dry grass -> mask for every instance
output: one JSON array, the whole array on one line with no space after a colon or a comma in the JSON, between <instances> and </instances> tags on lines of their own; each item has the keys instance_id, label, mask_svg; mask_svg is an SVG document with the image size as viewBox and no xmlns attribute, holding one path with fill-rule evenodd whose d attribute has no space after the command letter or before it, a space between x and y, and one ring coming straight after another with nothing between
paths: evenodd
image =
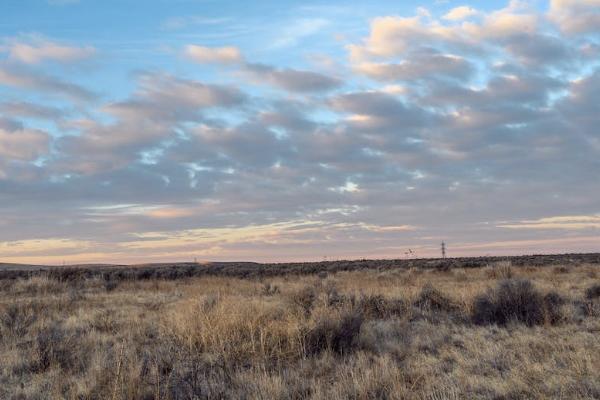
<instances>
[{"instance_id":1,"label":"dry grass","mask_svg":"<svg viewBox=\"0 0 600 400\"><path fill-rule=\"evenodd\" d=\"M0 282L0 399L342 399L486 399L551 398L574 399L600 398L600 309L598 266L588 265L549 268L513 266L505 263L482 268L440 270L393 269L251 279L204 277L172 281L155 279L115 281L97 277L64 282L43 276Z\"/></svg>"}]
</instances>

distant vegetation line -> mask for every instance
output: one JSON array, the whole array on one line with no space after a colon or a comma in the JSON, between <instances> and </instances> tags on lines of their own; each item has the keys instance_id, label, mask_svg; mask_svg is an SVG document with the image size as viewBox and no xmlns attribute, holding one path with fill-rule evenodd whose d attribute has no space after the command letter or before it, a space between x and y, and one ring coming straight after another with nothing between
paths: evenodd
<instances>
[{"instance_id":1,"label":"distant vegetation line","mask_svg":"<svg viewBox=\"0 0 600 400\"><path fill-rule=\"evenodd\" d=\"M379 260L349 260L310 262L280 263L228 262L200 263L165 263L130 265L85 265L58 267L46 266L20 266L13 264L0 264L0 279L13 279L41 275L48 275L55 279L66 281L91 278L100 276L107 280L135 280L164 279L169 280L208 276L216 276L248 278L273 277L287 275L308 275L322 272L329 273L374 269L383 271L394 269L435 269L474 268L484 267L499 261L510 261L513 266L544 266L590 264L600 264L600 253L582 253L580 254L531 255L501 257L497 256L446 258L401 259Z\"/></svg>"}]
</instances>

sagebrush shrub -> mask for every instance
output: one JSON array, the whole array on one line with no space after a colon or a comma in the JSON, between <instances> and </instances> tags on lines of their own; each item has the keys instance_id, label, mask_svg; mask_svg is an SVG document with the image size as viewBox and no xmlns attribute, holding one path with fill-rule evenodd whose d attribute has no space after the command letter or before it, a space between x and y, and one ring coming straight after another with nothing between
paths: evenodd
<instances>
[{"instance_id":1,"label":"sagebrush shrub","mask_svg":"<svg viewBox=\"0 0 600 400\"><path fill-rule=\"evenodd\" d=\"M560 322L563 318L562 307L566 301L561 295L553 291L546 294L543 299L544 303L544 307L546 322L554 325Z\"/></svg>"},{"instance_id":2,"label":"sagebrush shrub","mask_svg":"<svg viewBox=\"0 0 600 400\"><path fill-rule=\"evenodd\" d=\"M34 312L27 307L14 303L7 305L4 310L0 310L0 337L5 336L10 334L15 337L23 337L27 332L32 324L36 321L37 317Z\"/></svg>"},{"instance_id":3,"label":"sagebrush shrub","mask_svg":"<svg viewBox=\"0 0 600 400\"><path fill-rule=\"evenodd\" d=\"M35 339L35 349L37 361L36 371L43 372L54 366L58 366L61 370L69 372L77 371L83 373L88 366L90 355L89 349L85 348L84 344L81 339L83 335L81 332L71 331L65 329L56 324L40 329Z\"/></svg>"},{"instance_id":4,"label":"sagebrush shrub","mask_svg":"<svg viewBox=\"0 0 600 400\"><path fill-rule=\"evenodd\" d=\"M436 311L451 312L456 311L459 307L453 301L430 284L426 284L423 288L413 304L416 307L430 311Z\"/></svg>"},{"instance_id":5,"label":"sagebrush shrub","mask_svg":"<svg viewBox=\"0 0 600 400\"><path fill-rule=\"evenodd\" d=\"M272 296L281 292L278 286L273 284L269 282L266 282L262 287L261 293L265 296Z\"/></svg>"},{"instance_id":6,"label":"sagebrush shrub","mask_svg":"<svg viewBox=\"0 0 600 400\"><path fill-rule=\"evenodd\" d=\"M505 325L512 321L524 323L529 326L545 324L545 322L556 323L561 320L562 315L560 309L564 301L558 294L552 292L545 296L540 293L529 280L504 280L499 283L496 288L476 297L473 306L472 319L475 324L490 324Z\"/></svg>"},{"instance_id":7,"label":"sagebrush shrub","mask_svg":"<svg viewBox=\"0 0 600 400\"><path fill-rule=\"evenodd\" d=\"M592 299L599 298L600 296L600 284L595 284L587 289L586 292L586 298L588 299Z\"/></svg>"},{"instance_id":8,"label":"sagebrush shrub","mask_svg":"<svg viewBox=\"0 0 600 400\"><path fill-rule=\"evenodd\" d=\"M307 286L302 289L292 294L290 298L291 302L297 307L304 311L307 316L311 313L312 309L317 298L317 294L315 288L310 286Z\"/></svg>"},{"instance_id":9,"label":"sagebrush shrub","mask_svg":"<svg viewBox=\"0 0 600 400\"><path fill-rule=\"evenodd\" d=\"M109 280L104 280L104 287L107 292L111 292L115 290L118 287L119 283L118 281L111 279L107 279Z\"/></svg>"},{"instance_id":10,"label":"sagebrush shrub","mask_svg":"<svg viewBox=\"0 0 600 400\"><path fill-rule=\"evenodd\" d=\"M354 312L349 312L344 314L339 318L326 318L319 321L316 326L307 333L305 340L305 352L309 355L317 354L328 349L338 354L346 354L354 350L357 346L361 328L364 320L362 314Z\"/></svg>"},{"instance_id":11,"label":"sagebrush shrub","mask_svg":"<svg viewBox=\"0 0 600 400\"><path fill-rule=\"evenodd\" d=\"M558 266L553 269L553 272L556 274L562 274L569 273L569 268L566 266Z\"/></svg>"},{"instance_id":12,"label":"sagebrush shrub","mask_svg":"<svg viewBox=\"0 0 600 400\"><path fill-rule=\"evenodd\" d=\"M499 261L487 267L488 268L487 273L488 277L496 279L512 279L514 276L512 268L512 264L511 261Z\"/></svg>"},{"instance_id":13,"label":"sagebrush shrub","mask_svg":"<svg viewBox=\"0 0 600 400\"><path fill-rule=\"evenodd\" d=\"M405 303L400 299L387 299L381 295L364 295L357 302L356 307L365 318L370 319L385 319L402 315L406 312L407 308Z\"/></svg>"}]
</instances>

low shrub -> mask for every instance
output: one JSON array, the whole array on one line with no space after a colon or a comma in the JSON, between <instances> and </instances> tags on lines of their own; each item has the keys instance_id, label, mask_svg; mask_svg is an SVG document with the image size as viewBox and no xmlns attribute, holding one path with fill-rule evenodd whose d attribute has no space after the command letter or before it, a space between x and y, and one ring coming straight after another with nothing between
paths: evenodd
<instances>
[{"instance_id":1,"label":"low shrub","mask_svg":"<svg viewBox=\"0 0 600 400\"><path fill-rule=\"evenodd\" d=\"M319 321L315 327L308 332L305 338L304 348L307 355L313 355L318 354L326 350L330 350L341 355L349 353L358 348L358 340L364 319L362 314L354 312L344 313L340 318L325 318Z\"/></svg>"},{"instance_id":2,"label":"low shrub","mask_svg":"<svg viewBox=\"0 0 600 400\"><path fill-rule=\"evenodd\" d=\"M306 315L310 315L315 302L317 298L317 294L315 288L310 286L307 286L302 289L296 292L291 295L290 299L293 305L301 309Z\"/></svg>"},{"instance_id":3,"label":"low shrub","mask_svg":"<svg viewBox=\"0 0 600 400\"><path fill-rule=\"evenodd\" d=\"M592 299L599 298L600 296L600 284L595 284L588 288L587 289L585 295L587 299Z\"/></svg>"},{"instance_id":4,"label":"low shrub","mask_svg":"<svg viewBox=\"0 0 600 400\"><path fill-rule=\"evenodd\" d=\"M511 261L498 261L488 267L487 271L487 275L489 278L500 279L512 279L514 276Z\"/></svg>"},{"instance_id":5,"label":"low shrub","mask_svg":"<svg viewBox=\"0 0 600 400\"><path fill-rule=\"evenodd\" d=\"M589 299L584 301L579 301L575 303L577 309L582 316L587 317L600 317L600 302L594 301Z\"/></svg>"},{"instance_id":6,"label":"low shrub","mask_svg":"<svg viewBox=\"0 0 600 400\"><path fill-rule=\"evenodd\" d=\"M562 274L569 273L569 268L566 266L558 266L553 269L553 272L556 274Z\"/></svg>"},{"instance_id":7,"label":"low shrub","mask_svg":"<svg viewBox=\"0 0 600 400\"><path fill-rule=\"evenodd\" d=\"M278 286L273 284L269 282L268 282L263 285L261 292L263 296L272 296L281 292Z\"/></svg>"},{"instance_id":8,"label":"low shrub","mask_svg":"<svg viewBox=\"0 0 600 400\"><path fill-rule=\"evenodd\" d=\"M341 307L346 304L354 304L355 298L344 295L339 293L334 283L329 281L325 285L325 297L327 305L331 307Z\"/></svg>"},{"instance_id":9,"label":"low shrub","mask_svg":"<svg viewBox=\"0 0 600 400\"><path fill-rule=\"evenodd\" d=\"M545 316L546 322L554 325L562 321L564 318L562 311L562 307L566 302L562 296L556 292L553 291L546 294L543 299Z\"/></svg>"},{"instance_id":10,"label":"low shrub","mask_svg":"<svg viewBox=\"0 0 600 400\"><path fill-rule=\"evenodd\" d=\"M67 330L55 324L48 327L44 328L37 334L35 342L35 348L37 359L37 365L35 369L39 372L44 372L53 366L57 366L62 370L66 372L84 372L88 366L90 355L90 351L86 347L82 341L82 333Z\"/></svg>"},{"instance_id":11,"label":"low shrub","mask_svg":"<svg viewBox=\"0 0 600 400\"><path fill-rule=\"evenodd\" d=\"M401 299L388 299L381 295L365 295L360 298L355 306L362 315L367 319L387 319L396 316L404 315L407 309L405 302Z\"/></svg>"},{"instance_id":12,"label":"low shrub","mask_svg":"<svg viewBox=\"0 0 600 400\"><path fill-rule=\"evenodd\" d=\"M429 284L426 284L422 289L419 295L413 303L413 306L429 311L433 311L452 312L456 311L460 308L454 301L442 293Z\"/></svg>"},{"instance_id":13,"label":"low shrub","mask_svg":"<svg viewBox=\"0 0 600 400\"><path fill-rule=\"evenodd\" d=\"M11 335L15 337L21 337L25 336L31 326L37 319L35 312L28 307L12 303L3 308L5 309L0 311L0 337Z\"/></svg>"},{"instance_id":14,"label":"low shrub","mask_svg":"<svg viewBox=\"0 0 600 400\"><path fill-rule=\"evenodd\" d=\"M530 326L543 324L547 322L553 324L557 323L562 319L561 308L564 301L558 294L551 292L544 296L538 291L529 280L504 280L499 283L496 288L476 297L473 305L472 320L475 324L490 324L505 325L512 321L523 323Z\"/></svg>"}]
</instances>

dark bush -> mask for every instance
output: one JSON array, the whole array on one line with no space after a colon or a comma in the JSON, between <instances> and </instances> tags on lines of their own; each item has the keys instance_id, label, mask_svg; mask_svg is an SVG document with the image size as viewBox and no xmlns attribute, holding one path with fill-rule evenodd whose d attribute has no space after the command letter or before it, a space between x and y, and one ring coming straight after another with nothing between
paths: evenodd
<instances>
[{"instance_id":1,"label":"dark bush","mask_svg":"<svg viewBox=\"0 0 600 400\"><path fill-rule=\"evenodd\" d=\"M305 350L308 355L313 355L329 349L340 355L349 353L357 347L359 335L364 319L361 313L347 313L343 315L338 319L323 319L311 330L307 334L305 340Z\"/></svg>"},{"instance_id":2,"label":"dark bush","mask_svg":"<svg viewBox=\"0 0 600 400\"><path fill-rule=\"evenodd\" d=\"M427 284L422 289L419 295L413 304L414 306L425 310L432 311L454 312L458 310L459 306L452 301L452 300L429 284Z\"/></svg>"},{"instance_id":3,"label":"dark bush","mask_svg":"<svg viewBox=\"0 0 600 400\"><path fill-rule=\"evenodd\" d=\"M559 267L555 267L553 271L556 274L562 274L569 273L569 268L565 266L557 266Z\"/></svg>"},{"instance_id":4,"label":"dark bush","mask_svg":"<svg viewBox=\"0 0 600 400\"><path fill-rule=\"evenodd\" d=\"M587 300L574 302L577 308L581 315L585 317L600 317L600 303L589 299Z\"/></svg>"},{"instance_id":5,"label":"dark bush","mask_svg":"<svg viewBox=\"0 0 600 400\"><path fill-rule=\"evenodd\" d=\"M587 299L591 299L598 298L600 297L600 284L595 284L587 289L585 294Z\"/></svg>"},{"instance_id":6,"label":"dark bush","mask_svg":"<svg viewBox=\"0 0 600 400\"><path fill-rule=\"evenodd\" d=\"M565 303L565 299L561 295L553 291L546 294L543 299L546 322L547 322L553 325L558 323L563 320L562 307Z\"/></svg>"},{"instance_id":7,"label":"dark bush","mask_svg":"<svg viewBox=\"0 0 600 400\"><path fill-rule=\"evenodd\" d=\"M38 334L35 341L36 347L37 363L36 368L37 372L43 372L55 365L59 366L63 371L72 372L83 372L87 368L90 356L90 349L86 349L84 344L81 339L82 334L78 332L67 331L58 325L52 325L41 330Z\"/></svg>"},{"instance_id":8,"label":"dark bush","mask_svg":"<svg viewBox=\"0 0 600 400\"><path fill-rule=\"evenodd\" d=\"M473 305L472 321L477 324L492 324L505 325L512 321L520 322L529 326L540 325L546 322L554 324L562 320L561 307L564 301L558 294L552 292L544 296L527 280L504 280L494 289L477 297Z\"/></svg>"},{"instance_id":9,"label":"dark bush","mask_svg":"<svg viewBox=\"0 0 600 400\"><path fill-rule=\"evenodd\" d=\"M104 287L107 292L111 292L117 288L119 284L119 282L115 280L111 279L107 279L109 280L104 280Z\"/></svg>"},{"instance_id":10,"label":"dark bush","mask_svg":"<svg viewBox=\"0 0 600 400\"><path fill-rule=\"evenodd\" d=\"M317 294L315 289L311 286L307 286L302 289L292 294L290 299L292 304L304 311L305 315L310 315L315 302L317 298Z\"/></svg>"},{"instance_id":11,"label":"dark bush","mask_svg":"<svg viewBox=\"0 0 600 400\"><path fill-rule=\"evenodd\" d=\"M34 313L28 306L11 303L4 310L0 311L0 338L8 333L9 333L17 337L24 337L30 327L37 319Z\"/></svg>"},{"instance_id":12,"label":"dark bush","mask_svg":"<svg viewBox=\"0 0 600 400\"><path fill-rule=\"evenodd\" d=\"M321 271L316 275L321 279L326 279L328 276L328 272L326 271Z\"/></svg>"},{"instance_id":13,"label":"dark bush","mask_svg":"<svg viewBox=\"0 0 600 400\"><path fill-rule=\"evenodd\" d=\"M83 268L61 267L57 267L49 270L47 274L50 279L56 280L60 282L72 282L84 280L86 278L87 274L91 274L91 271L87 271Z\"/></svg>"},{"instance_id":14,"label":"dark bush","mask_svg":"<svg viewBox=\"0 0 600 400\"><path fill-rule=\"evenodd\" d=\"M332 282L327 282L325 286L325 293L327 305L331 307L340 307L346 304L354 304L355 299L339 293L334 283Z\"/></svg>"},{"instance_id":15,"label":"dark bush","mask_svg":"<svg viewBox=\"0 0 600 400\"><path fill-rule=\"evenodd\" d=\"M405 303L400 299L387 299L380 295L367 295L360 298L355 306L366 319L385 319L405 314L407 308Z\"/></svg>"}]
</instances>

